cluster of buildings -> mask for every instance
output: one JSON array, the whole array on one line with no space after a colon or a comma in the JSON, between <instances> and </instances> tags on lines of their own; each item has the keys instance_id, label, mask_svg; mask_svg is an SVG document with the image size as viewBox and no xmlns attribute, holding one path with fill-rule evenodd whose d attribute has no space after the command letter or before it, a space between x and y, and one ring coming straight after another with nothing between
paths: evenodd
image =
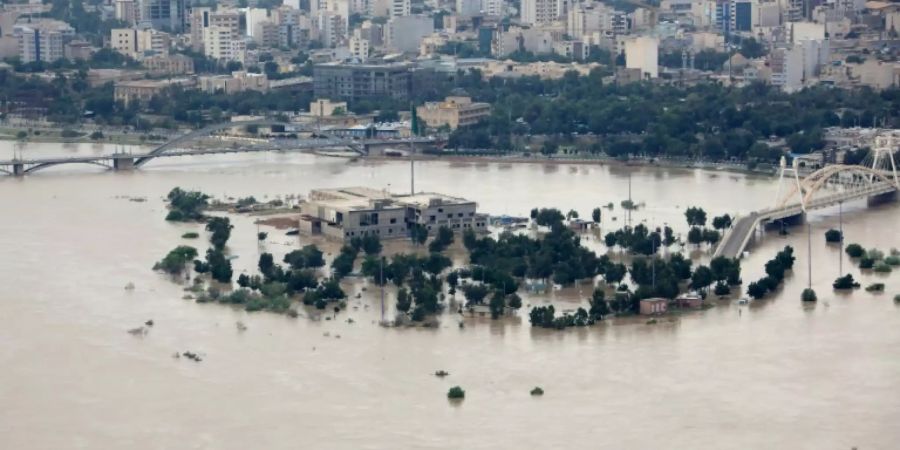
<instances>
[{"instance_id":1,"label":"cluster of buildings","mask_svg":"<svg viewBox=\"0 0 900 450\"><path fill-rule=\"evenodd\" d=\"M315 235L320 235L339 240L349 240L353 238L373 235L383 239L410 237L410 227L421 226L431 234L444 225L455 232L469 230L483 232L487 230L488 216L477 213L477 204L473 201L435 193L395 194L379 190L361 187L312 190L306 202L301 205L300 232Z\"/></svg>"},{"instance_id":2,"label":"cluster of buildings","mask_svg":"<svg viewBox=\"0 0 900 450\"><path fill-rule=\"evenodd\" d=\"M643 80L659 83L690 83L710 79L737 85L763 81L790 92L821 83L838 86L870 86L879 90L900 84L900 66L895 62L900 48L900 4L881 1L843 0L663 0L657 5L639 1L603 2L595 0L427 0L414 6L410 0L287 0L270 8L255 0L106 0L84 6L86 11L118 24L99 43L67 23L51 18L51 4L20 0L0 5L0 58L18 57L21 63L90 58L100 45L139 61L150 78L165 78L211 92L267 91L280 83L312 89L316 98L353 103L388 98L406 102L417 87L429 85L429 77L447 76L477 68L487 78L533 76L554 80L571 71L584 75L602 66L609 81L624 83ZM418 107L417 113L429 125L456 127L471 124L486 116L490 106L452 98ZM195 58L199 54L233 73L226 75L196 75ZM139 90L127 74L117 97L135 99L155 87L150 79ZM722 56L714 66L695 64L712 54Z\"/></svg>"}]
</instances>

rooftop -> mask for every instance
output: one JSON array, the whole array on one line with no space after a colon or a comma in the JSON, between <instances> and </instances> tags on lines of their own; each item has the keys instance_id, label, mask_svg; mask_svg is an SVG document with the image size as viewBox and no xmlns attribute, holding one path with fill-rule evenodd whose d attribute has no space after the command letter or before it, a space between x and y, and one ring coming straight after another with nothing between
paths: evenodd
<instances>
[{"instance_id":1,"label":"rooftop","mask_svg":"<svg viewBox=\"0 0 900 450\"><path fill-rule=\"evenodd\" d=\"M398 208L403 207L412 207L420 209L424 209L432 206L460 204L470 204L475 202L463 198L430 192L424 192L413 194L393 194L385 190L380 190L364 187L344 187L346 188L323 189L312 190L309 197L310 201L326 203L330 206L341 209L356 210L381 209L392 207Z\"/></svg>"}]
</instances>

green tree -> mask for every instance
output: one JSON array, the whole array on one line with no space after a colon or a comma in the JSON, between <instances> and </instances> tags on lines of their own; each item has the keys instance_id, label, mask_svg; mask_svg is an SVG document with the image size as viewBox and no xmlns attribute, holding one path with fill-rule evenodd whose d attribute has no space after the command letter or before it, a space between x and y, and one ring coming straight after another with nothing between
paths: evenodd
<instances>
[{"instance_id":1,"label":"green tree","mask_svg":"<svg viewBox=\"0 0 900 450\"><path fill-rule=\"evenodd\" d=\"M234 227L230 224L230 220L226 217L211 217L208 221L205 227L207 231L211 232L210 241L217 250L222 250L230 237L231 229Z\"/></svg>"},{"instance_id":2,"label":"green tree","mask_svg":"<svg viewBox=\"0 0 900 450\"><path fill-rule=\"evenodd\" d=\"M495 291L491 298L489 302L489 309L491 314L491 318L495 320L502 316L504 312L506 305L505 295L499 291Z\"/></svg>"},{"instance_id":3,"label":"green tree","mask_svg":"<svg viewBox=\"0 0 900 450\"><path fill-rule=\"evenodd\" d=\"M609 307L605 297L605 292L599 287L594 290L590 303L590 308L589 313L591 318L595 320L601 320L610 313Z\"/></svg>"},{"instance_id":4,"label":"green tree","mask_svg":"<svg viewBox=\"0 0 900 450\"><path fill-rule=\"evenodd\" d=\"M406 288L399 288L397 295L397 303L396 307L398 311L404 312L408 312L412 304L412 298Z\"/></svg>"},{"instance_id":5,"label":"green tree","mask_svg":"<svg viewBox=\"0 0 900 450\"><path fill-rule=\"evenodd\" d=\"M598 224L601 220L602 212L601 208L597 207L599 208L594 208L592 211L592 220Z\"/></svg>"},{"instance_id":6,"label":"green tree","mask_svg":"<svg viewBox=\"0 0 900 450\"><path fill-rule=\"evenodd\" d=\"M154 270L161 270L171 274L179 274L183 272L186 266L194 260L198 254L196 248L188 246L179 246L172 250L159 262L155 265Z\"/></svg>"},{"instance_id":7,"label":"green tree","mask_svg":"<svg viewBox=\"0 0 900 450\"><path fill-rule=\"evenodd\" d=\"M694 207L690 207L685 210L685 215L688 225L692 227L702 227L706 225L707 218L706 213L702 208Z\"/></svg>"},{"instance_id":8,"label":"green tree","mask_svg":"<svg viewBox=\"0 0 900 450\"><path fill-rule=\"evenodd\" d=\"M714 279L713 272L709 267L700 265L696 268L693 273L691 279L691 286L695 289L701 290L705 290L709 285L713 283Z\"/></svg>"},{"instance_id":9,"label":"green tree","mask_svg":"<svg viewBox=\"0 0 900 450\"><path fill-rule=\"evenodd\" d=\"M723 230L729 228L732 224L732 219L729 214L725 214L721 216L717 216L713 218L712 225L715 230Z\"/></svg>"},{"instance_id":10,"label":"green tree","mask_svg":"<svg viewBox=\"0 0 900 450\"><path fill-rule=\"evenodd\" d=\"M481 304L489 292L488 288L484 285L478 284L467 284L462 287L462 290L467 300L467 304L472 305L477 304Z\"/></svg>"}]
</instances>

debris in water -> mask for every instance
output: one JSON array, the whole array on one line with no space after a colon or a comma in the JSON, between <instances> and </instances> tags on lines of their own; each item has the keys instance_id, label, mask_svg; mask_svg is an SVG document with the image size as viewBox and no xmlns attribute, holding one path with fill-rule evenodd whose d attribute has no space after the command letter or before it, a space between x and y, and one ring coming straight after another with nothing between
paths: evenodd
<instances>
[{"instance_id":1,"label":"debris in water","mask_svg":"<svg viewBox=\"0 0 900 450\"><path fill-rule=\"evenodd\" d=\"M442 378L450 375L449 372L448 372L444 370L439 370L434 373L435 376Z\"/></svg>"},{"instance_id":2,"label":"debris in water","mask_svg":"<svg viewBox=\"0 0 900 450\"><path fill-rule=\"evenodd\" d=\"M125 289L130 291L135 289L135 285L131 282L130 282L126 284Z\"/></svg>"},{"instance_id":3,"label":"debris in water","mask_svg":"<svg viewBox=\"0 0 900 450\"><path fill-rule=\"evenodd\" d=\"M186 351L182 353L182 357L183 356L191 360L197 362L201 362L202 360L202 356L201 358L200 354L188 351Z\"/></svg>"},{"instance_id":4,"label":"debris in water","mask_svg":"<svg viewBox=\"0 0 900 450\"><path fill-rule=\"evenodd\" d=\"M349 318L345 321L349 324L352 324L356 322L351 318Z\"/></svg>"},{"instance_id":5,"label":"debris in water","mask_svg":"<svg viewBox=\"0 0 900 450\"><path fill-rule=\"evenodd\" d=\"M238 331L242 332L247 330L247 326L240 321L236 322L236 327Z\"/></svg>"},{"instance_id":6,"label":"debris in water","mask_svg":"<svg viewBox=\"0 0 900 450\"><path fill-rule=\"evenodd\" d=\"M145 325L148 327L152 327L154 325L154 321L152 319L145 321Z\"/></svg>"},{"instance_id":7,"label":"debris in water","mask_svg":"<svg viewBox=\"0 0 900 450\"><path fill-rule=\"evenodd\" d=\"M148 331L145 327L141 326L142 327L139 327L128 330L128 333L134 336L137 336L142 337L146 335Z\"/></svg>"},{"instance_id":8,"label":"debris in water","mask_svg":"<svg viewBox=\"0 0 900 450\"><path fill-rule=\"evenodd\" d=\"M327 331L323 333L324 338L325 337L329 337L330 336L330 332Z\"/></svg>"},{"instance_id":9,"label":"debris in water","mask_svg":"<svg viewBox=\"0 0 900 450\"><path fill-rule=\"evenodd\" d=\"M336 334L335 337L336 339L340 339L341 338L340 334Z\"/></svg>"}]
</instances>

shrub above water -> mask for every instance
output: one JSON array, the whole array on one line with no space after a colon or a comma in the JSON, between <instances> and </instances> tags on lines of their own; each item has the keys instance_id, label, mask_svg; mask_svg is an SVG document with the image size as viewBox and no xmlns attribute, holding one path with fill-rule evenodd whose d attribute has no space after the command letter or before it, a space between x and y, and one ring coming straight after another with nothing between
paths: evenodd
<instances>
[{"instance_id":1,"label":"shrub above water","mask_svg":"<svg viewBox=\"0 0 900 450\"><path fill-rule=\"evenodd\" d=\"M451 388L450 388L447 395L448 399L464 399L465 397L465 391L459 386L455 386Z\"/></svg>"}]
</instances>

